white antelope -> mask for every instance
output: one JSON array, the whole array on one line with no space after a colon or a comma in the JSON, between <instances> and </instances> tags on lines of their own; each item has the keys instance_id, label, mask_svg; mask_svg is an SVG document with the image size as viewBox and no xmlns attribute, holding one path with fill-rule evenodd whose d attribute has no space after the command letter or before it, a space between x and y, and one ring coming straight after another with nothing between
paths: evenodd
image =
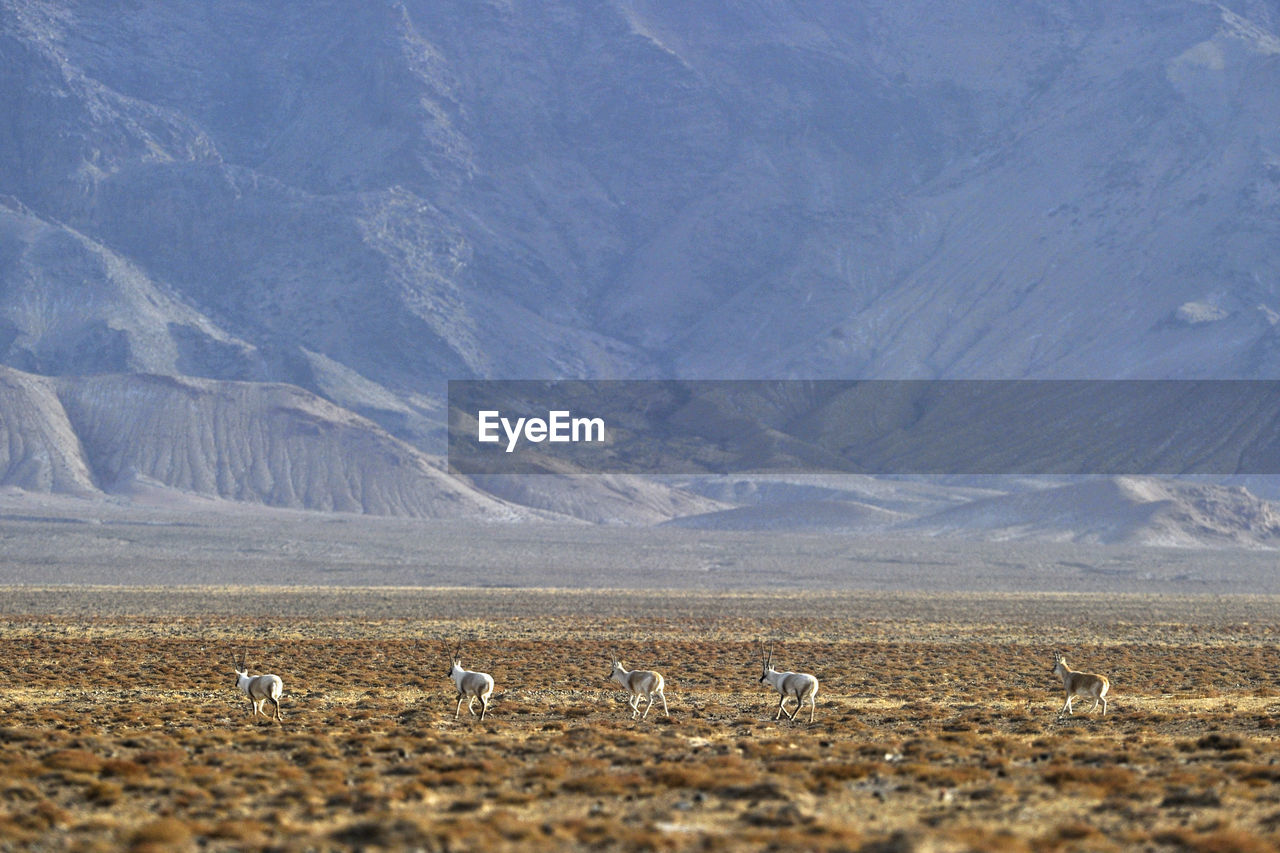
<instances>
[{"instance_id":1,"label":"white antelope","mask_svg":"<svg viewBox=\"0 0 1280 853\"><path fill-rule=\"evenodd\" d=\"M1074 697L1079 696L1094 699L1094 704L1087 713L1092 713L1101 703L1103 716L1105 715L1107 706L1106 696L1109 690L1109 679L1105 676L1071 670L1062 654L1055 653L1055 665L1052 672L1062 679L1066 695L1066 701L1059 714L1065 711L1073 715L1072 702Z\"/></svg>"},{"instance_id":2,"label":"white antelope","mask_svg":"<svg viewBox=\"0 0 1280 853\"><path fill-rule=\"evenodd\" d=\"M788 698L795 698L797 702L796 710L788 714L789 720L794 720L806 701L811 705L810 721L812 724L816 707L816 697L819 687L819 680L812 673L780 672L772 669L773 644L771 644L766 659L763 641L760 646L762 666L762 675L759 683L766 683L779 692L780 700L775 721L785 712L785 703Z\"/></svg>"},{"instance_id":3,"label":"white antelope","mask_svg":"<svg viewBox=\"0 0 1280 853\"><path fill-rule=\"evenodd\" d=\"M482 708L479 718L483 721L494 686L494 681L491 675L486 673L466 670L461 666L460 647L453 654L451 668L447 674L454 681L458 694L458 704L455 710L455 719L459 718L462 701L467 698L468 712L475 717L473 706L476 699L480 700Z\"/></svg>"},{"instance_id":4,"label":"white antelope","mask_svg":"<svg viewBox=\"0 0 1280 853\"><path fill-rule=\"evenodd\" d=\"M267 716L263 709L265 702L269 700L274 704L274 718L283 725L280 704L283 687L282 681L277 675L269 674L250 676L247 671L247 649L237 661L233 652L233 667L236 673L236 686L249 697L254 717L260 714Z\"/></svg>"},{"instance_id":5,"label":"white antelope","mask_svg":"<svg viewBox=\"0 0 1280 853\"><path fill-rule=\"evenodd\" d=\"M627 670L621 661L613 660L611 673L607 677L617 682L629 691L630 695L628 705L633 711L633 721L637 716L644 719L652 706L655 693L662 701L665 716L670 717L664 693L664 677L658 672L642 670ZM642 699L647 703L643 715L640 714L638 705Z\"/></svg>"}]
</instances>

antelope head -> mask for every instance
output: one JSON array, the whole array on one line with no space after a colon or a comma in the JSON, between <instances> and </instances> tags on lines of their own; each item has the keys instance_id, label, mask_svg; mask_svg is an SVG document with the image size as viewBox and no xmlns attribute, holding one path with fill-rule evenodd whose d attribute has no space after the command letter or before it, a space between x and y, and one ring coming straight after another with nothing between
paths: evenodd
<instances>
[{"instance_id":1,"label":"antelope head","mask_svg":"<svg viewBox=\"0 0 1280 853\"><path fill-rule=\"evenodd\" d=\"M456 644L451 656L451 665L445 674L451 678L455 669L461 669L461 643L460 641Z\"/></svg>"},{"instance_id":2,"label":"antelope head","mask_svg":"<svg viewBox=\"0 0 1280 853\"><path fill-rule=\"evenodd\" d=\"M769 672L771 668L772 658L775 643L771 642L766 658L765 648L762 640L760 641L760 649L762 668L762 674L760 680L761 683L765 683Z\"/></svg>"}]
</instances>

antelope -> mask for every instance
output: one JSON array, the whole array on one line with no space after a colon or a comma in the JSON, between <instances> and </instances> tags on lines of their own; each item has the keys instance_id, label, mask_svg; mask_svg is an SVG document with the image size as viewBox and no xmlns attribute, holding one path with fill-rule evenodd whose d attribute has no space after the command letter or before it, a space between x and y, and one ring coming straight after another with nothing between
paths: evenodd
<instances>
[{"instance_id":1,"label":"antelope","mask_svg":"<svg viewBox=\"0 0 1280 853\"><path fill-rule=\"evenodd\" d=\"M653 705L652 699L655 694L661 698L666 716L670 716L664 694L664 677L658 672L642 670L627 670L622 662L615 659L612 663L612 672L606 677L617 682L629 691L630 695L628 705L633 711L633 721L638 716L643 720ZM640 714L638 705L642 699L647 703L643 715Z\"/></svg>"},{"instance_id":2,"label":"antelope","mask_svg":"<svg viewBox=\"0 0 1280 853\"><path fill-rule=\"evenodd\" d=\"M458 694L458 704L455 710L455 719L459 718L462 701L467 698L468 712L475 717L473 706L476 699L481 700L482 708L479 718L483 721L494 686L494 680L490 674L467 670L462 667L460 655L461 647L455 649L452 658L452 665L447 674L455 683Z\"/></svg>"},{"instance_id":3,"label":"antelope","mask_svg":"<svg viewBox=\"0 0 1280 853\"><path fill-rule=\"evenodd\" d=\"M233 665L236 675L236 686L247 695L251 703L252 712L255 717L259 714L267 716L263 710L264 703L269 700L274 704L274 719L283 724L280 703L283 687L282 681L277 675L269 674L250 676L247 671L247 649L237 661L233 652Z\"/></svg>"},{"instance_id":4,"label":"antelope","mask_svg":"<svg viewBox=\"0 0 1280 853\"><path fill-rule=\"evenodd\" d=\"M819 680L811 673L781 672L772 669L773 644L771 643L766 659L762 640L760 646L762 669L760 683L766 683L781 694L775 721L785 712L785 703L788 698L795 698L797 702L796 710L788 714L789 720L794 720L807 699L811 707L810 721L812 724L816 707L816 697L819 686Z\"/></svg>"},{"instance_id":5,"label":"antelope","mask_svg":"<svg viewBox=\"0 0 1280 853\"><path fill-rule=\"evenodd\" d=\"M1109 689L1109 679L1105 676L1071 670L1061 653L1055 653L1055 665L1052 672L1062 679L1066 695L1066 701L1059 714L1065 711L1073 715L1072 702L1074 697L1081 696L1095 699L1094 704L1087 713L1092 713L1101 703L1103 716L1107 709L1106 695Z\"/></svg>"}]
</instances>

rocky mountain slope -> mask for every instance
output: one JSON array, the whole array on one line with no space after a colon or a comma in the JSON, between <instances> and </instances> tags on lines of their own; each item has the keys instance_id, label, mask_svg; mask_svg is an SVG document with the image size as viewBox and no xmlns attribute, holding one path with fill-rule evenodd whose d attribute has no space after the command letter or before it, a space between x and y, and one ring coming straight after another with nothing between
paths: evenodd
<instances>
[{"instance_id":1,"label":"rocky mountain slope","mask_svg":"<svg viewBox=\"0 0 1280 853\"><path fill-rule=\"evenodd\" d=\"M0 0L0 362L30 376L5 380L10 483L41 489L102 489L128 469L176 488L298 505L431 514L434 506L506 507L386 440L440 452L444 380L465 377L1275 377L1280 364L1280 7L1269 0L997 3L953 9L915 0L859 4L419 0L409 2L76 4L61 0ZM340 454L297 443L298 417L278 417L282 383L307 390ZM170 405L180 398L224 399L236 388L225 429ZM647 485L645 518L684 513L698 502ZM550 497L504 485L506 496L565 508L584 503L571 486ZM262 453L283 453L309 471L287 475ZM269 471L271 477L227 483L227 472ZM609 500L625 501L632 485L604 484ZM130 401L170 388L139 413ZM169 436L169 452L147 444L150 434ZM45 441L52 456L26 452Z\"/></svg>"}]
</instances>

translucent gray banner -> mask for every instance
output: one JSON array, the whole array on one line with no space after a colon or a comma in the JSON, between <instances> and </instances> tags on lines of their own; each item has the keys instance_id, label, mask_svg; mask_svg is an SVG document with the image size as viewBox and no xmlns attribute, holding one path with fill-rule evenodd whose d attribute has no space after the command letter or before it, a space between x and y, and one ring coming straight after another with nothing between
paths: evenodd
<instances>
[{"instance_id":1,"label":"translucent gray banner","mask_svg":"<svg viewBox=\"0 0 1280 853\"><path fill-rule=\"evenodd\" d=\"M877 474L1212 474L1280 474L1280 381L1185 380L969 380L533 381L450 381L449 386L449 466L459 474L602 473L648 474L846 472Z\"/></svg>"}]
</instances>

